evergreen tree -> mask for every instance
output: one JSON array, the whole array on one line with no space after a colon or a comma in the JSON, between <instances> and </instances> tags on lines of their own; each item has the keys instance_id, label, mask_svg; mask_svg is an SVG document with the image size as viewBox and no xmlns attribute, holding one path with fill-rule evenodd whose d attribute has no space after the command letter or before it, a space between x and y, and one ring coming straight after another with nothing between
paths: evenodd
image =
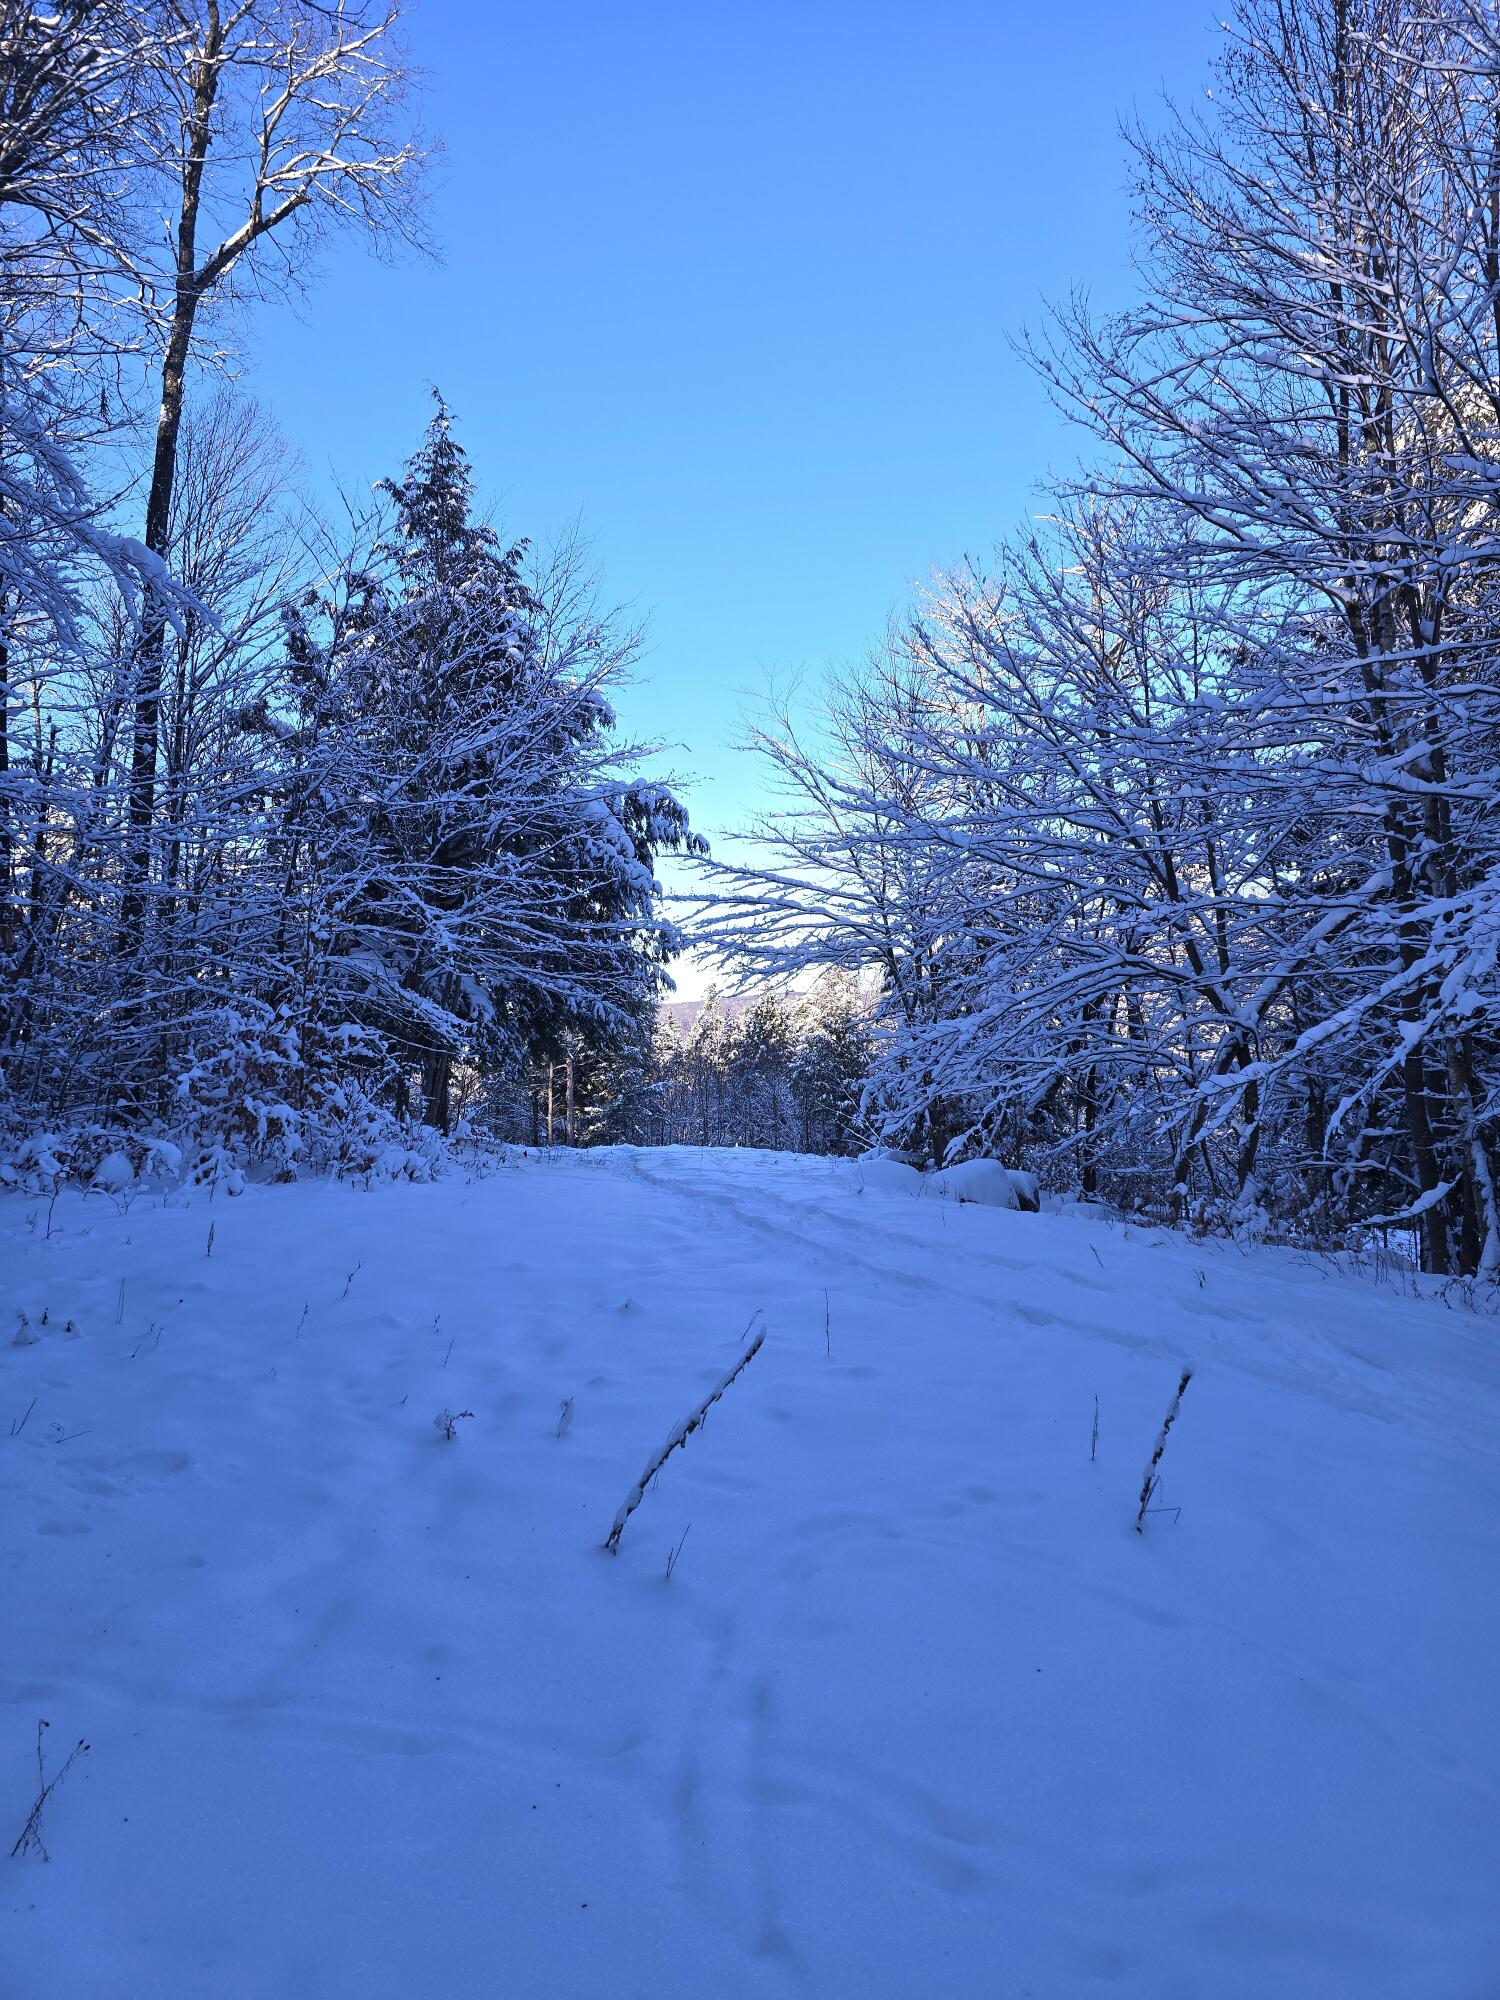
<instances>
[{"instance_id":1,"label":"evergreen tree","mask_svg":"<svg viewBox=\"0 0 1500 2000\"><path fill-rule=\"evenodd\" d=\"M807 1152L853 1155L865 1147L859 1118L863 1088L872 1067L874 1048L871 1014L855 976L835 970L825 974L813 989L803 1010L803 1033L791 1064L790 1079L800 1115L800 1149Z\"/></svg>"},{"instance_id":2,"label":"evergreen tree","mask_svg":"<svg viewBox=\"0 0 1500 2000\"><path fill-rule=\"evenodd\" d=\"M320 744L315 792L335 845L330 871L337 879L334 957L354 1018L382 1034L396 1055L397 1105L446 1132L451 1122L455 1066L464 1061L485 1075L522 1061L549 1061L632 1034L641 1006L657 996L675 935L658 914L654 862L661 847L700 847L673 793L628 775L605 687L624 650L606 625L562 626L524 578L525 545L507 546L472 514L472 475L442 399L404 478L385 484L394 522L369 566L346 577L341 601L319 604L330 636L321 649L310 637L305 611L291 627L292 662L312 697Z\"/></svg>"},{"instance_id":3,"label":"evergreen tree","mask_svg":"<svg viewBox=\"0 0 1500 2000\"><path fill-rule=\"evenodd\" d=\"M796 1029L786 1001L773 991L761 994L739 1020L734 1063L730 1082L736 1142L778 1151L795 1143L797 1119L792 1087L792 1074L796 1045Z\"/></svg>"}]
</instances>

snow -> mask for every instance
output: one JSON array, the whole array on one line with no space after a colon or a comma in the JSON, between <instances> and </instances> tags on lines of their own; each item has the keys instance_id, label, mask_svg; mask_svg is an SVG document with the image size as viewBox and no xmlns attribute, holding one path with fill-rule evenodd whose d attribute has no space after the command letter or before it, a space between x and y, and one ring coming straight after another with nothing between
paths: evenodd
<instances>
[{"instance_id":1,"label":"snow","mask_svg":"<svg viewBox=\"0 0 1500 2000\"><path fill-rule=\"evenodd\" d=\"M46 1805L37 1855L6 1863L0 1992L33 2000L381 1996L1150 1996L1150 2000L1482 2000L1500 1963L1496 1396L1494 1325L1388 1283L1268 1249L1200 1243L1085 1216L913 1199L873 1183L869 1166L745 1152L619 1151L516 1160L472 1184L249 1187L239 1200L63 1193L54 1207L0 1196L0 1267L35 1344L0 1344L0 1492L7 1566L0 1671L0 1825L7 1849L33 1803L35 1725L49 1720L49 1775L80 1736L91 1744ZM762 1327L765 1343L648 1487L611 1558L601 1545L648 1457L725 1379ZM1193 1368L1143 1533L1132 1532L1144 1466L1185 1366Z\"/></svg>"},{"instance_id":2,"label":"snow","mask_svg":"<svg viewBox=\"0 0 1500 2000\"><path fill-rule=\"evenodd\" d=\"M859 1188L936 1198L1009 1210L1037 1210L1041 1197L1037 1178L1028 1172L1008 1168L995 1160L977 1159L927 1173L880 1153L869 1153L854 1163Z\"/></svg>"},{"instance_id":3,"label":"snow","mask_svg":"<svg viewBox=\"0 0 1500 2000\"><path fill-rule=\"evenodd\" d=\"M135 1177L131 1162L123 1152L115 1150L108 1153L101 1161L92 1178L93 1188L107 1193L118 1194L130 1187Z\"/></svg>"},{"instance_id":4,"label":"snow","mask_svg":"<svg viewBox=\"0 0 1500 2000\"><path fill-rule=\"evenodd\" d=\"M942 1198L1011 1210L1019 1208L1035 1209L1039 1201L1038 1183L1033 1175L1006 1168L995 1160L977 1159L939 1170L928 1178L928 1188Z\"/></svg>"},{"instance_id":5,"label":"snow","mask_svg":"<svg viewBox=\"0 0 1500 2000\"><path fill-rule=\"evenodd\" d=\"M920 1169L892 1158L869 1155L857 1161L854 1182L857 1190L919 1196L927 1192L926 1179Z\"/></svg>"}]
</instances>

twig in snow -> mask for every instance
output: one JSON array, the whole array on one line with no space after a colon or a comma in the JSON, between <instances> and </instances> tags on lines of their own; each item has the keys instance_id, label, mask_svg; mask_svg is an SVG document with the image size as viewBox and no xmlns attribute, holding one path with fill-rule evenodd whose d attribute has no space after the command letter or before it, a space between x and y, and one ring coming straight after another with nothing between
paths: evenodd
<instances>
[{"instance_id":1,"label":"twig in snow","mask_svg":"<svg viewBox=\"0 0 1500 2000\"><path fill-rule=\"evenodd\" d=\"M82 1738L77 1742L59 1771L49 1782L46 1778L44 1760L44 1732L51 1726L45 1719L38 1719L36 1749L38 1793L21 1832L11 1850L11 1858L17 1858L35 1849L45 1862L50 1859L40 1834L41 1818L48 1801L78 1757L88 1752L91 1746Z\"/></svg>"},{"instance_id":2,"label":"twig in snow","mask_svg":"<svg viewBox=\"0 0 1500 2000\"><path fill-rule=\"evenodd\" d=\"M1091 1438L1090 1461L1093 1464L1096 1460L1097 1445L1099 1437L1099 1399L1096 1392L1093 1399L1094 1408Z\"/></svg>"},{"instance_id":3,"label":"twig in snow","mask_svg":"<svg viewBox=\"0 0 1500 2000\"><path fill-rule=\"evenodd\" d=\"M299 1337L309 1315L310 1302L305 1302L302 1312L294 1332L294 1339Z\"/></svg>"},{"instance_id":4,"label":"twig in snow","mask_svg":"<svg viewBox=\"0 0 1500 2000\"><path fill-rule=\"evenodd\" d=\"M450 1337L441 1366L445 1369L448 1364L448 1360L451 1355L456 1339L456 1335Z\"/></svg>"},{"instance_id":5,"label":"twig in snow","mask_svg":"<svg viewBox=\"0 0 1500 2000\"><path fill-rule=\"evenodd\" d=\"M466 1410L454 1413L445 1409L433 1418L434 1425L441 1433L445 1441L453 1441L456 1436L456 1426L459 1421L473 1418L474 1412Z\"/></svg>"},{"instance_id":6,"label":"twig in snow","mask_svg":"<svg viewBox=\"0 0 1500 2000\"><path fill-rule=\"evenodd\" d=\"M1143 1480L1137 1516L1134 1525L1137 1532L1142 1534L1144 1518L1159 1485L1158 1467L1163 1455L1168 1434L1179 1412L1181 1399L1192 1377L1192 1369L1184 1367L1181 1378L1167 1411Z\"/></svg>"},{"instance_id":7,"label":"twig in snow","mask_svg":"<svg viewBox=\"0 0 1500 2000\"><path fill-rule=\"evenodd\" d=\"M574 1408L574 1401L572 1397L564 1397L560 1403L560 1415L555 1435L560 1439L564 1436L571 1422Z\"/></svg>"},{"instance_id":8,"label":"twig in snow","mask_svg":"<svg viewBox=\"0 0 1500 2000\"><path fill-rule=\"evenodd\" d=\"M8 1435L12 1438L19 1436L24 1429L36 1405L37 1397L34 1395L26 1410L19 1420L12 1418Z\"/></svg>"},{"instance_id":9,"label":"twig in snow","mask_svg":"<svg viewBox=\"0 0 1500 2000\"><path fill-rule=\"evenodd\" d=\"M117 1301L116 1326L120 1325L123 1320L125 1293L125 1280L122 1276L120 1281Z\"/></svg>"},{"instance_id":10,"label":"twig in snow","mask_svg":"<svg viewBox=\"0 0 1500 2000\"><path fill-rule=\"evenodd\" d=\"M1093 1254L1096 1262L1101 1270L1105 1269L1096 1247L1090 1243L1091 1254Z\"/></svg>"},{"instance_id":11,"label":"twig in snow","mask_svg":"<svg viewBox=\"0 0 1500 2000\"><path fill-rule=\"evenodd\" d=\"M362 1268L362 1261L361 1259L347 1275L345 1287L340 1299L345 1299L349 1296L354 1278Z\"/></svg>"},{"instance_id":12,"label":"twig in snow","mask_svg":"<svg viewBox=\"0 0 1500 2000\"><path fill-rule=\"evenodd\" d=\"M211 1258L213 1251L216 1227L216 1223L212 1221L208 1233L205 1257Z\"/></svg>"},{"instance_id":13,"label":"twig in snow","mask_svg":"<svg viewBox=\"0 0 1500 2000\"><path fill-rule=\"evenodd\" d=\"M702 1404L676 1427L661 1450L654 1456L618 1511L603 1547L612 1554L617 1552L623 1528L672 1452L683 1446L690 1435L703 1424L711 1407L748 1365L763 1344L766 1331L762 1328L733 1368L724 1377Z\"/></svg>"},{"instance_id":14,"label":"twig in snow","mask_svg":"<svg viewBox=\"0 0 1500 2000\"><path fill-rule=\"evenodd\" d=\"M668 1552L665 1568L665 1579L670 1581L691 1526L690 1521L685 1528L684 1533L675 1547Z\"/></svg>"},{"instance_id":15,"label":"twig in snow","mask_svg":"<svg viewBox=\"0 0 1500 2000\"><path fill-rule=\"evenodd\" d=\"M149 1341L153 1352L159 1347L163 1330L162 1324L153 1320L132 1351L131 1359L137 1358L146 1348Z\"/></svg>"},{"instance_id":16,"label":"twig in snow","mask_svg":"<svg viewBox=\"0 0 1500 2000\"><path fill-rule=\"evenodd\" d=\"M825 1287L825 1357L831 1358L831 1309L828 1291Z\"/></svg>"}]
</instances>

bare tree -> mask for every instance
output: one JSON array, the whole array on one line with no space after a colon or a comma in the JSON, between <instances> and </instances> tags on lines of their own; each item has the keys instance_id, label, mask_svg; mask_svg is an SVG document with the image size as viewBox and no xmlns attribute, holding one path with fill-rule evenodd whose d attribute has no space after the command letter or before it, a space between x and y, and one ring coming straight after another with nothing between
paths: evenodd
<instances>
[{"instance_id":1,"label":"bare tree","mask_svg":"<svg viewBox=\"0 0 1500 2000\"><path fill-rule=\"evenodd\" d=\"M161 556L169 543L189 361L205 308L277 282L296 284L319 237L342 226L359 227L378 248L420 240L416 190L423 153L417 139L398 125L410 78L395 39L398 5L361 6L357 0L164 0L172 31L156 80L175 128L171 166L178 193L169 269L160 275L159 298L163 337L159 407L146 506L145 546ZM136 653L126 892L121 913L121 949L134 950L152 867L166 619L160 605L148 615Z\"/></svg>"},{"instance_id":2,"label":"bare tree","mask_svg":"<svg viewBox=\"0 0 1500 2000\"><path fill-rule=\"evenodd\" d=\"M1303 1226L1307 1189L1337 1190L1346 1221L1418 1232L1432 1272L1500 1272L1500 1044L1495 1036L1500 629L1500 24L1489 0L1244 0L1230 19L1213 107L1133 135L1144 285L1140 304L1104 320L1075 300L1032 351L1061 405L1103 444L1031 537L942 581L859 703L836 694L828 728L808 740L781 717L760 744L801 802L766 831L774 857L711 883L723 893L705 940L756 968L877 961L888 886L920 921L888 930L903 972L888 973L877 1072L898 1129L924 1116L946 1146L1076 1159L1086 1189L1100 1158L1165 1214L1202 1198L1227 1220L1261 1211L1268 1152L1286 1224Z\"/></svg>"},{"instance_id":3,"label":"bare tree","mask_svg":"<svg viewBox=\"0 0 1500 2000\"><path fill-rule=\"evenodd\" d=\"M85 459L118 431L127 413L117 390L117 367L140 343L142 201L153 150L147 11L133 0L67 0L46 12L25 0L0 0L0 972L8 989L20 975L37 847L39 784L52 768L40 720L47 688L61 661L77 661L82 639L80 605L91 579L103 573L128 604L153 582L165 618L176 602L162 566L142 545L110 529L110 495L95 493ZM10 1033L9 1008L0 1006L0 1044Z\"/></svg>"},{"instance_id":4,"label":"bare tree","mask_svg":"<svg viewBox=\"0 0 1500 2000\"><path fill-rule=\"evenodd\" d=\"M1152 288L1140 307L1100 323L1080 304L1058 316L1058 338L1036 356L1064 405L1108 443L1115 466L1089 484L1168 503L1245 607L1274 600L1300 612L1319 640L1284 652L1284 700L1299 710L1304 753L1320 760L1324 797L1381 830L1369 860L1368 951L1394 954L1396 974L1308 1033L1373 1033L1383 1018L1390 1057L1370 1064L1369 1077L1399 1076L1414 1184L1406 1211L1421 1224L1430 1269L1500 1268L1494 1123L1476 1073L1472 1024L1452 995L1474 989L1455 969L1484 966L1487 900L1475 891L1491 796L1475 769L1492 675L1497 546L1490 526L1500 484L1500 361L1495 279L1500 272L1500 24L1481 0L1414 8L1402 0L1245 0L1231 19L1216 111L1133 137ZM1254 1062L1240 1071L1240 1087L1258 1087L1266 1071Z\"/></svg>"}]
</instances>

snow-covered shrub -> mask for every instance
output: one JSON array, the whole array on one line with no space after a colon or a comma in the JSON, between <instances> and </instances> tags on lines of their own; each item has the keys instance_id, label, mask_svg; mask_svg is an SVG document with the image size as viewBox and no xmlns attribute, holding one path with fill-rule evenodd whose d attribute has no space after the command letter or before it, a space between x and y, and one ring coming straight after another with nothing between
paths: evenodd
<instances>
[{"instance_id":1,"label":"snow-covered shrub","mask_svg":"<svg viewBox=\"0 0 1500 2000\"><path fill-rule=\"evenodd\" d=\"M189 1178L238 1190L252 1173L283 1181L318 1172L389 1179L431 1179L447 1153L439 1134L403 1123L379 1102L376 1092L385 1079L383 1053L379 1040L357 1027L298 1024L288 1008L273 1009L258 1001L242 1000L224 1008L211 1021L177 1083Z\"/></svg>"},{"instance_id":2,"label":"snow-covered shrub","mask_svg":"<svg viewBox=\"0 0 1500 2000\"><path fill-rule=\"evenodd\" d=\"M1040 1189L1034 1174L1007 1168L993 1159L976 1159L925 1174L882 1149L863 1155L856 1163L859 1187L885 1192L902 1193L1011 1210L1037 1211L1040 1206Z\"/></svg>"},{"instance_id":3,"label":"snow-covered shrub","mask_svg":"<svg viewBox=\"0 0 1500 2000\"><path fill-rule=\"evenodd\" d=\"M136 1178L135 1169L128 1156L122 1149L116 1148L106 1155L94 1172L91 1185L102 1192L113 1194L123 1194L132 1186Z\"/></svg>"},{"instance_id":4,"label":"snow-covered shrub","mask_svg":"<svg viewBox=\"0 0 1500 2000\"><path fill-rule=\"evenodd\" d=\"M189 1175L193 1181L223 1183L236 1193L250 1167L266 1167L278 1178L292 1178L304 1149L305 1074L298 1031L287 1017L257 1001L244 1000L209 1017L188 1062L176 1080L176 1093L182 1109Z\"/></svg>"},{"instance_id":5,"label":"snow-covered shrub","mask_svg":"<svg viewBox=\"0 0 1500 2000\"><path fill-rule=\"evenodd\" d=\"M167 1135L82 1119L62 1121L42 1129L29 1126L16 1107L0 1097L0 1190L49 1194L66 1185L93 1187L109 1193L122 1193L139 1181L174 1177L181 1167L181 1151Z\"/></svg>"},{"instance_id":6,"label":"snow-covered shrub","mask_svg":"<svg viewBox=\"0 0 1500 2000\"><path fill-rule=\"evenodd\" d=\"M1038 1182L1030 1173L1009 1169L994 1160L977 1159L939 1170L927 1177L927 1190L951 1200L1006 1209L1036 1211L1040 1205Z\"/></svg>"}]
</instances>

